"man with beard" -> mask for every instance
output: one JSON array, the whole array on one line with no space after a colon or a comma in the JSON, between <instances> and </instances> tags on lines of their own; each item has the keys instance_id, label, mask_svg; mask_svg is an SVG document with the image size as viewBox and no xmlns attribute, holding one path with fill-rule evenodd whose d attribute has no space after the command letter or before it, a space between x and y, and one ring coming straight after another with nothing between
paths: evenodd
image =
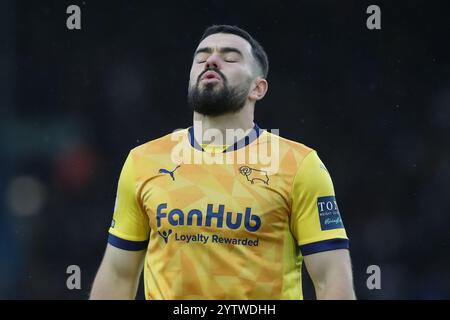
<instances>
[{"instance_id":1,"label":"man with beard","mask_svg":"<svg viewBox=\"0 0 450 320\"><path fill-rule=\"evenodd\" d=\"M109 232L108 245L91 292L91 299L135 299L139 278L144 264L145 299L302 299L301 268L303 260L313 281L318 299L354 299L348 240L338 208L330 175L315 151L303 144L282 138L259 128L253 121L255 103L263 98L267 91L268 58L261 45L245 31L235 26L222 25L209 27L205 32L195 52L190 74L188 101L193 110L193 126L136 147L130 152L120 175L113 219ZM277 164L269 167L260 150L271 147L270 161ZM227 156L226 161L217 161L217 154Z\"/></svg>"}]
</instances>

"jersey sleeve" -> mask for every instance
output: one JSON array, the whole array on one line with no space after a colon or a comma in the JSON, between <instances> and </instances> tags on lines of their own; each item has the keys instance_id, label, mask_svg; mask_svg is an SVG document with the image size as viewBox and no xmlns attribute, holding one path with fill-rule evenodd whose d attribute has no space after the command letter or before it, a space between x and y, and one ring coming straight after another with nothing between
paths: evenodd
<instances>
[{"instance_id":1,"label":"jersey sleeve","mask_svg":"<svg viewBox=\"0 0 450 320\"><path fill-rule=\"evenodd\" d=\"M150 227L148 217L140 206L136 192L136 185L133 158L132 152L127 158L123 166L119 179L115 204L113 218L109 232L108 243L121 249L135 251L142 250L147 248L150 231Z\"/></svg>"},{"instance_id":2,"label":"jersey sleeve","mask_svg":"<svg viewBox=\"0 0 450 320\"><path fill-rule=\"evenodd\" d=\"M332 180L328 171L318 156L316 151L312 150L306 156L300 164L293 182L292 203L290 222L291 231L299 246L303 256L319 252L340 249L348 249L349 242L341 217L337 204Z\"/></svg>"}]
</instances>

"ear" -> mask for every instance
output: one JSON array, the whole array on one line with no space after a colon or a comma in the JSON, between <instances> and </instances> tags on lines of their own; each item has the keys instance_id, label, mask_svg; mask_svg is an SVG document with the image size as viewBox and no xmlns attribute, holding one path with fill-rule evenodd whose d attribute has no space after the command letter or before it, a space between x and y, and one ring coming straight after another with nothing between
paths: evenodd
<instances>
[{"instance_id":1,"label":"ear","mask_svg":"<svg viewBox=\"0 0 450 320\"><path fill-rule=\"evenodd\" d=\"M266 79L258 77L254 82L254 86L250 93L249 98L252 100L257 101L262 99L265 95L268 89L268 83Z\"/></svg>"}]
</instances>

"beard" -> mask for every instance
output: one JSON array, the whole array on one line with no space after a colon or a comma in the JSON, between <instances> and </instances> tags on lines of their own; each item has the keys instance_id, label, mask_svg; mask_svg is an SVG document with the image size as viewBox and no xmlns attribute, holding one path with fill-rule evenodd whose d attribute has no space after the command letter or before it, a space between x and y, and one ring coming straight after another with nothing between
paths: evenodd
<instances>
[{"instance_id":1,"label":"beard","mask_svg":"<svg viewBox=\"0 0 450 320\"><path fill-rule=\"evenodd\" d=\"M234 113L240 111L244 106L248 96L251 82L249 80L238 86L230 88L224 75L219 70L209 69L201 73L195 85L189 87L188 96L188 104L193 110L201 114L209 116L218 116L230 113ZM214 71L220 75L222 82L208 83L201 88L200 87L200 78L206 71Z\"/></svg>"}]
</instances>

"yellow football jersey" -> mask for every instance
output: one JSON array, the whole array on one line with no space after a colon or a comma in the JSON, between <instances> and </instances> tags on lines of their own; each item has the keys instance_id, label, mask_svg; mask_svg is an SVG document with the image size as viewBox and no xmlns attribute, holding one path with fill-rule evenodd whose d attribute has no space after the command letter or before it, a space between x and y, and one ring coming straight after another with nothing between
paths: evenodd
<instances>
[{"instance_id":1,"label":"yellow football jersey","mask_svg":"<svg viewBox=\"0 0 450 320\"><path fill-rule=\"evenodd\" d=\"M115 207L108 242L112 245L125 250L146 250L144 269L145 295L147 299L302 299L301 278L301 266L303 256L323 251L348 248L348 240L339 211L331 178L326 168L314 150L302 144L283 138L255 126L249 135L220 152L206 152L197 141L191 127L146 143L133 149L127 157L120 176Z\"/></svg>"}]
</instances>

